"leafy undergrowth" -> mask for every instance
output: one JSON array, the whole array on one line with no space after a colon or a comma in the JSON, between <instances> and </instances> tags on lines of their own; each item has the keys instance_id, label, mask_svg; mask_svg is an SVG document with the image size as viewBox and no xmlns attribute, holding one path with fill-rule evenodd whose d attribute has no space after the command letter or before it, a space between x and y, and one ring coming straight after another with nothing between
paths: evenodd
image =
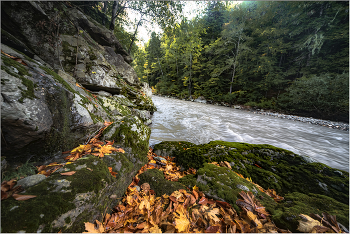
<instances>
[{"instance_id":1,"label":"leafy undergrowth","mask_svg":"<svg viewBox=\"0 0 350 234\"><path fill-rule=\"evenodd\" d=\"M189 174L196 174L196 170L191 168L186 171L181 172L174 162L174 158L168 157L159 157L150 149L148 155L149 162L141 168L129 186L122 201L114 208L114 213L105 215L102 223L96 219L95 224L87 222L85 224L86 233L112 233L116 232L125 233L213 233L221 232L230 233L270 233L274 232L285 233L290 233L290 231L282 229L276 226L271 219L270 215L254 196L251 192L240 191L241 199L237 199L236 203L242 210L239 214L229 203L221 201L206 198L204 193L195 186L190 190L180 189L172 192L170 196L166 194L156 197L155 192L148 183L143 183L139 188L137 185L140 180L138 176L149 169L158 169L162 171L166 180L175 181ZM299 224L298 230L302 232L341 232L334 216L324 213L322 218L318 215L312 214L309 216L300 214L301 220ZM257 184L255 184L260 190L273 198L277 202L283 200L283 197L277 195L275 191L271 189L265 190ZM214 165L231 168L227 162L213 162ZM245 178L252 183L251 179ZM237 173L239 176L244 177Z\"/></svg>"}]
</instances>

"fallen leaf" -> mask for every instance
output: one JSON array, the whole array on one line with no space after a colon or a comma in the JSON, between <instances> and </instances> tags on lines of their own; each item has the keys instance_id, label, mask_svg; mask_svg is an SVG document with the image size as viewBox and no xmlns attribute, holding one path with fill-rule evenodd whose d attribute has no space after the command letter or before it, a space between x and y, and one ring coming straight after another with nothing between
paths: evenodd
<instances>
[{"instance_id":1,"label":"fallen leaf","mask_svg":"<svg viewBox=\"0 0 350 234\"><path fill-rule=\"evenodd\" d=\"M104 232L104 228L102 224L102 223L97 220L96 219L97 227L96 229L95 226L95 225L89 222L84 222L85 224L85 230L88 232L82 232L85 233L102 233Z\"/></svg>"},{"instance_id":2,"label":"fallen leaf","mask_svg":"<svg viewBox=\"0 0 350 234\"><path fill-rule=\"evenodd\" d=\"M13 194L12 196L17 200L21 201L30 199L38 196L34 195L25 195Z\"/></svg>"},{"instance_id":3,"label":"fallen leaf","mask_svg":"<svg viewBox=\"0 0 350 234\"><path fill-rule=\"evenodd\" d=\"M76 171L71 171L67 172L61 173L59 174L64 175L68 176L72 175L76 173Z\"/></svg>"},{"instance_id":4,"label":"fallen leaf","mask_svg":"<svg viewBox=\"0 0 350 234\"><path fill-rule=\"evenodd\" d=\"M178 231L179 232L188 232L189 230L190 225L190 221L188 220L186 215L186 211L182 205L180 205L174 214L175 220L175 227Z\"/></svg>"},{"instance_id":5,"label":"fallen leaf","mask_svg":"<svg viewBox=\"0 0 350 234\"><path fill-rule=\"evenodd\" d=\"M298 228L296 229L300 231L300 232L309 233L311 232L314 226L319 226L322 224L319 221L315 220L309 216L308 215L300 214L299 217L301 217L302 220L298 220L299 224Z\"/></svg>"}]
</instances>

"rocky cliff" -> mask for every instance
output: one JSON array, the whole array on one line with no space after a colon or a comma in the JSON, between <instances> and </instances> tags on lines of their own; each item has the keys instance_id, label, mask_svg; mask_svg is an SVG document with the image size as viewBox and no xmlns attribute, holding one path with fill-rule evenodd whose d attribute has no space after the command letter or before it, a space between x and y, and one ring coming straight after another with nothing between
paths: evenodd
<instances>
[{"instance_id":1,"label":"rocky cliff","mask_svg":"<svg viewBox=\"0 0 350 234\"><path fill-rule=\"evenodd\" d=\"M151 93L147 84L140 83L136 73L130 65L132 59L125 51L113 33L83 13L79 8L68 5L64 2L1 2L1 132L2 174L24 163L29 162L39 165L55 162L65 163L61 153L85 143L104 126L105 121L114 123L104 133L103 139L115 142L113 146L123 148L126 153L116 152L102 158L89 155L74 163L65 166L63 171L76 170L76 174L68 179L57 172L48 177L33 178L34 183L22 183L25 188L24 194L38 195L35 199L24 201L17 201L11 198L2 201L2 222L1 227L3 232L35 232L39 231L48 232L83 232L84 222L100 219L107 208L110 210L118 200L109 199L110 196L121 197L135 174L147 161L148 141L150 133L151 114L156 110L150 97ZM108 166L118 173L115 179L109 172Z\"/></svg>"}]
</instances>

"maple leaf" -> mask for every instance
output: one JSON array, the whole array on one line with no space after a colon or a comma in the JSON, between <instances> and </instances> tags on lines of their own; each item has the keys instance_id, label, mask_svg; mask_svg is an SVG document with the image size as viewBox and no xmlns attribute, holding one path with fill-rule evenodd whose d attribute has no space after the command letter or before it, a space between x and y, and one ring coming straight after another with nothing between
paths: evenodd
<instances>
[{"instance_id":1,"label":"maple leaf","mask_svg":"<svg viewBox=\"0 0 350 234\"><path fill-rule=\"evenodd\" d=\"M187 219L186 212L185 208L181 205L179 205L176 211L176 213L174 213L175 221L175 227L178 231L179 232L188 232L190 227L190 221Z\"/></svg>"},{"instance_id":2,"label":"maple leaf","mask_svg":"<svg viewBox=\"0 0 350 234\"><path fill-rule=\"evenodd\" d=\"M88 222L84 222L85 224L85 230L88 232L82 232L85 233L102 233L104 232L104 228L102 223L97 220L96 219L97 227L96 229L95 226L93 223Z\"/></svg>"},{"instance_id":3,"label":"maple leaf","mask_svg":"<svg viewBox=\"0 0 350 234\"><path fill-rule=\"evenodd\" d=\"M211 209L207 211L206 212L205 214L209 220L211 220L215 223L220 222L220 220L217 215L219 215L219 210L218 208L215 208Z\"/></svg>"},{"instance_id":4,"label":"maple leaf","mask_svg":"<svg viewBox=\"0 0 350 234\"><path fill-rule=\"evenodd\" d=\"M93 153L93 155L101 157L104 157L104 154L109 154L113 152L114 151L118 151L117 149L110 145L106 145L102 146L99 145L100 148L94 150L94 151L98 151L100 153Z\"/></svg>"},{"instance_id":5,"label":"maple leaf","mask_svg":"<svg viewBox=\"0 0 350 234\"><path fill-rule=\"evenodd\" d=\"M149 229L149 232L152 233L162 233L162 230L157 226L159 225L155 225Z\"/></svg>"}]
</instances>

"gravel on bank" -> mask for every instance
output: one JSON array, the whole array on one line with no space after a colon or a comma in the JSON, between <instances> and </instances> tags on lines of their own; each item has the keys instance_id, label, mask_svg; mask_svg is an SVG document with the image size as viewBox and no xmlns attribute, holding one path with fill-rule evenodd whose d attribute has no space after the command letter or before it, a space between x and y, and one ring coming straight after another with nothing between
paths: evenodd
<instances>
[{"instance_id":1,"label":"gravel on bank","mask_svg":"<svg viewBox=\"0 0 350 234\"><path fill-rule=\"evenodd\" d=\"M263 109L256 109L250 108L246 106L240 105L233 105L231 106L227 103L221 102L223 103L210 103L207 101L198 101L198 102L220 106L225 106L231 108L243 110L251 112L255 114L258 114L272 116L278 118L286 119L294 121L298 121L306 123L311 124L322 126L330 128L337 129L345 131L349 131L349 124L342 122L338 122L327 120L317 119L310 117L304 117L293 115L284 114L261 110ZM195 102L195 100L193 99L183 99L175 97L156 94L152 95L163 97Z\"/></svg>"}]
</instances>

